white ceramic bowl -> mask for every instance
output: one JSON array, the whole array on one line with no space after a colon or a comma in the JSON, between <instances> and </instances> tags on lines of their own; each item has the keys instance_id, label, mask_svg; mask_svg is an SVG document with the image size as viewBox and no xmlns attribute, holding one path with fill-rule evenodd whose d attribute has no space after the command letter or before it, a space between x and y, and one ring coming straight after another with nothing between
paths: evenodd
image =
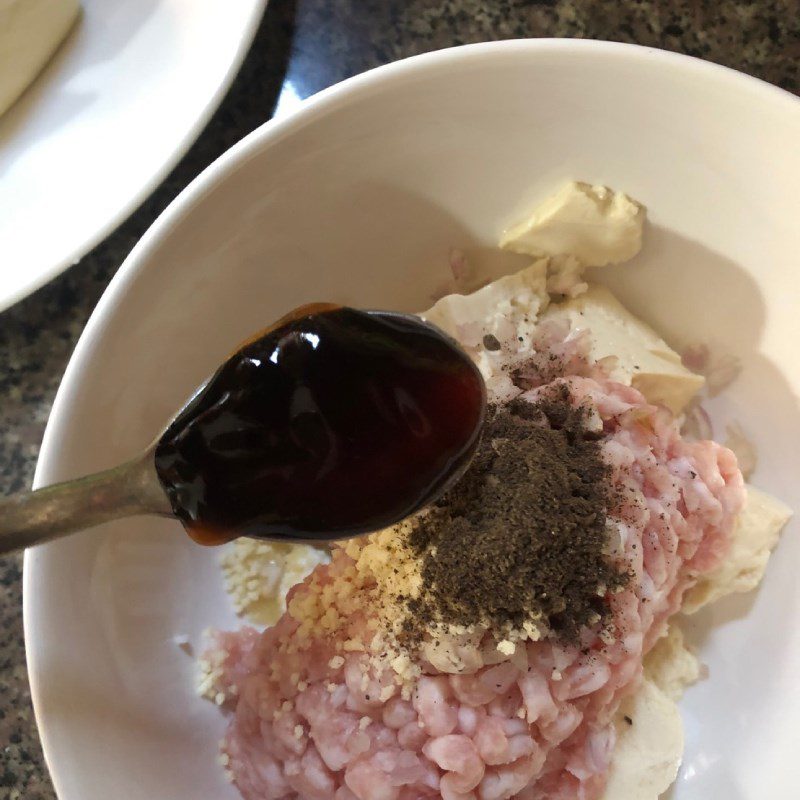
<instances>
[{"instance_id":1,"label":"white ceramic bowl","mask_svg":"<svg viewBox=\"0 0 800 800\"><path fill-rule=\"evenodd\" d=\"M144 447L188 394L239 341L297 303L321 299L365 306L422 309L447 273L448 251L456 246L488 272L497 273L525 263L494 251L500 230L565 179L577 178L621 188L649 206L645 251L634 263L599 276L675 343L706 340L743 359L744 372L714 408L717 421L734 415L755 439L762 455L755 482L800 508L798 310L800 234L800 103L784 92L720 67L656 50L584 41L521 41L473 46L422 56L365 74L322 93L288 118L265 125L216 162L179 197L136 247L100 302L67 370L46 434L36 479L38 485L113 465ZM172 640L185 634L196 648L203 627L236 624L222 589L215 552L194 546L176 524L138 519L98 529L28 553L25 570L25 621L32 690L45 750L61 800L235 798L214 759L223 721L217 709L193 696L193 662ZM687 729L686 758L674 796L683 800L789 798L800 783L795 733L800 725L800 595L797 523L790 525L760 592L720 603L695 620L693 632L711 676L689 691L683 703Z\"/></svg>"},{"instance_id":2,"label":"white ceramic bowl","mask_svg":"<svg viewBox=\"0 0 800 800\"><path fill-rule=\"evenodd\" d=\"M223 97L240 66L263 15L265 0L81 0L83 15L58 52L28 90L0 120L0 311L77 261L121 223L147 197L192 144Z\"/></svg>"}]
</instances>

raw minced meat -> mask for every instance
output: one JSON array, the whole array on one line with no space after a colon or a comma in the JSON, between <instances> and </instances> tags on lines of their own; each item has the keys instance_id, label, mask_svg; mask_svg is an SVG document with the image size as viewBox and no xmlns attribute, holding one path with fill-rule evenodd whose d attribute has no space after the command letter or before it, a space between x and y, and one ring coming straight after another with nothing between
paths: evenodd
<instances>
[{"instance_id":1,"label":"raw minced meat","mask_svg":"<svg viewBox=\"0 0 800 800\"><path fill-rule=\"evenodd\" d=\"M418 655L414 670L401 669L381 658L379 609L357 600L364 581L348 589L362 542L334 549L332 564L321 566L290 592L289 609L275 626L261 633L248 627L236 632L215 632L205 659L212 667L214 691L233 713L222 747L229 774L246 800L414 800L436 796L448 800L594 800L602 795L615 743L613 718L622 698L638 688L644 656L664 632L669 617L679 610L683 594L724 556L745 491L734 453L710 441L684 442L670 412L648 404L637 390L608 380L596 365L589 369L577 358L568 375L554 380L568 385L573 402L592 408L602 424L602 450L622 503L609 521L609 557L631 572L631 581L605 598L611 610L611 624L582 629L580 642L568 645L547 635L518 643L511 653L473 641L473 652L460 660L461 672L444 671ZM327 627L304 624L301 611L313 607L318 618L336 621ZM520 397L533 401L553 383L530 387Z\"/></svg>"}]
</instances>

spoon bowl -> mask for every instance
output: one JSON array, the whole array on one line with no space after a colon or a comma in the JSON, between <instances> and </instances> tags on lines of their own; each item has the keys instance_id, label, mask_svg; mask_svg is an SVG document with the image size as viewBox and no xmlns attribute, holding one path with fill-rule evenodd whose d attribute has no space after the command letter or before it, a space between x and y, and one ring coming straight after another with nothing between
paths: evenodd
<instances>
[{"instance_id":1,"label":"spoon bowl","mask_svg":"<svg viewBox=\"0 0 800 800\"><path fill-rule=\"evenodd\" d=\"M394 312L363 311L320 303L297 308L239 348L197 391L147 451L126 463L96 474L8 498L0 502L0 553L22 548L123 517L141 514L178 517L194 540L202 544L220 544L242 535L286 541L326 541L365 533L396 523L437 499L464 472L478 444L486 407L486 391L479 370L457 344L434 326L413 315Z\"/></svg>"}]
</instances>

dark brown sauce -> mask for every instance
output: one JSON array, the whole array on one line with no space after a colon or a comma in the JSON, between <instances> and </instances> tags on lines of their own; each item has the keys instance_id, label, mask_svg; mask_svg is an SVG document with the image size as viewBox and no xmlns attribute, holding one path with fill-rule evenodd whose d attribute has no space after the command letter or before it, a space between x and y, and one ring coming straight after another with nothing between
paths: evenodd
<instances>
[{"instance_id":1,"label":"dark brown sauce","mask_svg":"<svg viewBox=\"0 0 800 800\"><path fill-rule=\"evenodd\" d=\"M485 412L485 387L480 373L465 353L440 331L415 318L319 304L298 309L233 354L191 400L158 441L155 454L156 469L175 513L196 541L213 545L244 535L275 539L341 539L379 529L414 513L433 500L466 468L479 440Z\"/></svg>"}]
</instances>

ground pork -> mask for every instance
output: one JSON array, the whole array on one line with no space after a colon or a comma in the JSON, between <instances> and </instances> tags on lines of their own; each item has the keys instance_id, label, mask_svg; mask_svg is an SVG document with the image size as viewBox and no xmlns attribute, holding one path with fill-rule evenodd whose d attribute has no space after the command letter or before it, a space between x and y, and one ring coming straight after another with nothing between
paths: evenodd
<instances>
[{"instance_id":1,"label":"ground pork","mask_svg":"<svg viewBox=\"0 0 800 800\"><path fill-rule=\"evenodd\" d=\"M711 441L684 441L670 412L647 404L638 390L607 380L601 368L581 368L579 359L568 370L577 373L553 379L568 385L574 402L590 407L602 424L602 447L622 503L609 520L609 555L632 573L623 589L606 597L611 609L611 626L583 629L579 643L566 645L549 637L518 643L513 655L482 658L480 643L460 674L443 673L424 660L403 691L397 673L376 660L368 644L378 629L373 607L348 604L346 621L328 631L306 628L293 612L312 592L318 604L328 598L333 616L340 615L336 595L353 571L353 549L335 548L332 563L319 567L290 593L289 608L276 625L262 633L247 627L235 632L214 632L205 660L213 665L214 692L232 713L221 751L230 776L246 800L414 800L440 797L444 800L594 800L602 795L615 743L613 718L622 697L638 688L644 655L664 632L668 618L680 608L682 596L700 575L716 566L727 550L734 520L744 500L743 481L733 452ZM516 394L532 402L553 383L550 375L517 388ZM292 644L302 631L302 646Z\"/></svg>"}]
</instances>

